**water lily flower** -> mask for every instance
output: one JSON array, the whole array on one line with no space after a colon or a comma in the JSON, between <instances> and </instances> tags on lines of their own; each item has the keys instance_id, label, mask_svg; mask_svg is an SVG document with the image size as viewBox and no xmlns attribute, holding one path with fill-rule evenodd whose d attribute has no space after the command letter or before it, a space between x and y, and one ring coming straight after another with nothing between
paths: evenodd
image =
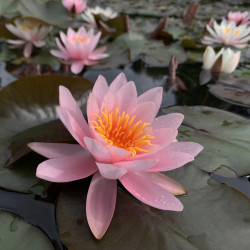
<instances>
[{"instance_id":1,"label":"water lily flower","mask_svg":"<svg viewBox=\"0 0 250 250\"><path fill-rule=\"evenodd\" d=\"M115 18L118 14L117 12L113 11L110 7L104 8L102 8L98 6L94 7L96 8L89 8L81 15L84 20L90 25L94 27L98 26L96 24L96 23L94 15L100 15L103 21L107 21L107 20Z\"/></svg>"},{"instance_id":2,"label":"water lily flower","mask_svg":"<svg viewBox=\"0 0 250 250\"><path fill-rule=\"evenodd\" d=\"M233 12L231 10L228 14L227 18L228 22L233 21L235 22L237 26L240 25L246 25L250 24L250 16L248 12L248 11L243 12L237 11L239 12Z\"/></svg>"},{"instance_id":3,"label":"water lily flower","mask_svg":"<svg viewBox=\"0 0 250 250\"><path fill-rule=\"evenodd\" d=\"M34 46L39 48L45 46L46 42L42 39L50 32L51 28L51 27L43 25L37 22L27 20L15 19L14 22L15 25L11 24L6 24L6 28L12 33L20 39L7 39L7 43L11 44L10 48L15 48L24 47L23 54L25 57L29 57L31 54Z\"/></svg>"},{"instance_id":4,"label":"water lily flower","mask_svg":"<svg viewBox=\"0 0 250 250\"><path fill-rule=\"evenodd\" d=\"M79 74L85 65L92 65L97 64L99 59L102 59L108 57L108 54L102 53L106 50L106 46L100 48L95 50L101 35L101 31L94 35L94 31L95 30L91 29L87 32L84 27L81 27L76 33L72 28L68 28L66 36L63 32L60 32L60 36L63 44L63 46L58 38L56 38L56 42L58 47L61 51L55 50L51 50L51 54L55 56L63 59L62 61L63 63L71 65L71 71L75 74Z\"/></svg>"},{"instance_id":5,"label":"water lily flower","mask_svg":"<svg viewBox=\"0 0 250 250\"><path fill-rule=\"evenodd\" d=\"M203 55L203 68L207 70L210 70L218 72L232 73L236 68L238 64L240 59L241 53L240 51L235 52L231 49L229 48L225 49L223 48L216 54L213 48L209 46L208 46L205 51Z\"/></svg>"},{"instance_id":6,"label":"water lily flower","mask_svg":"<svg viewBox=\"0 0 250 250\"><path fill-rule=\"evenodd\" d=\"M86 8L87 4L86 0L62 0L62 3L64 7L68 9L68 11L73 12L73 13L78 14L80 13Z\"/></svg>"},{"instance_id":7,"label":"water lily flower","mask_svg":"<svg viewBox=\"0 0 250 250\"><path fill-rule=\"evenodd\" d=\"M235 47L240 49L245 47L248 46L248 42L250 39L250 27L247 27L247 25L239 25L238 27L234 21L227 22L226 20L222 20L222 21L219 26L219 24L215 21L213 23L213 29L208 25L206 25L206 28L212 37L206 36L202 39L202 43L205 44L210 45L215 43L234 46Z\"/></svg>"},{"instance_id":8,"label":"water lily flower","mask_svg":"<svg viewBox=\"0 0 250 250\"><path fill-rule=\"evenodd\" d=\"M88 99L87 108L88 124L86 121L78 105L67 88L60 86L59 93L60 106L58 110L59 117L71 134L79 144L40 143L36 142L28 144L33 150L50 159L39 164L36 174L39 178L54 182L68 182L85 178L93 174L92 180L87 194L86 209L87 220L91 230L97 239L101 239L108 228L113 216L116 204L117 180L136 198L147 205L164 210L182 211L183 207L182 203L174 195L182 194L186 191L181 185L160 172L176 169L193 160L196 155L202 150L202 146L192 142L176 142L177 130L183 119L183 115L179 113L168 114L156 118L162 99L162 88L158 87L149 90L138 97L135 85L132 81L127 82L125 75L121 72L109 86L103 76L99 76Z\"/></svg>"}]
</instances>

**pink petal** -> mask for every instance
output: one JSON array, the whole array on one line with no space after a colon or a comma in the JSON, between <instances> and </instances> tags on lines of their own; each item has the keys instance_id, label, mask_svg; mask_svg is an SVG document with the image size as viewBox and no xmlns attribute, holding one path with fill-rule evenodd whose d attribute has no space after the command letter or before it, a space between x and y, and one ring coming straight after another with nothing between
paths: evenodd
<instances>
[{"instance_id":1,"label":"pink petal","mask_svg":"<svg viewBox=\"0 0 250 250\"><path fill-rule=\"evenodd\" d=\"M99 173L95 173L93 177L88 191L87 197L86 210L87 220L90 228L92 232L97 239L101 239L107 230L109 226L113 216L115 208L116 201L117 187L117 180L109 180L102 177Z\"/></svg>"},{"instance_id":2,"label":"pink petal","mask_svg":"<svg viewBox=\"0 0 250 250\"><path fill-rule=\"evenodd\" d=\"M134 196L142 202L153 207L164 210L182 211L183 207L182 203L174 196L161 186L151 180L151 175L146 173L140 172L130 172L120 178L120 180L124 187Z\"/></svg>"},{"instance_id":3,"label":"pink petal","mask_svg":"<svg viewBox=\"0 0 250 250\"><path fill-rule=\"evenodd\" d=\"M117 92L123 85L127 83L127 81L126 77L124 73L120 73L113 81L110 85L109 90L113 92Z\"/></svg>"},{"instance_id":4,"label":"pink petal","mask_svg":"<svg viewBox=\"0 0 250 250\"><path fill-rule=\"evenodd\" d=\"M57 113L60 119L76 141L84 148L86 148L85 144L83 140L83 139L86 135L85 131L83 129L78 123L75 116L72 111L66 109L62 110L59 106L57 109Z\"/></svg>"},{"instance_id":5,"label":"pink petal","mask_svg":"<svg viewBox=\"0 0 250 250\"><path fill-rule=\"evenodd\" d=\"M109 151L111 155L111 158L113 163L121 161L127 158L131 155L131 152L126 150L122 148L117 147L110 145L106 145L106 147Z\"/></svg>"},{"instance_id":6,"label":"pink petal","mask_svg":"<svg viewBox=\"0 0 250 250\"><path fill-rule=\"evenodd\" d=\"M185 116L180 113L170 113L172 114L163 115L156 118L155 119L152 124L152 128L154 129L165 128L169 128L178 129L178 128L181 124Z\"/></svg>"},{"instance_id":7,"label":"pink petal","mask_svg":"<svg viewBox=\"0 0 250 250\"><path fill-rule=\"evenodd\" d=\"M147 173L147 176L149 176L150 180L151 181L165 189L173 195L182 195L187 193L187 191L181 184L177 182L165 175L160 173Z\"/></svg>"},{"instance_id":8,"label":"pink petal","mask_svg":"<svg viewBox=\"0 0 250 250\"><path fill-rule=\"evenodd\" d=\"M81 129L83 134L86 136L90 136L89 128L87 123L83 115L81 110L78 105L71 93L67 88L61 85L60 87L59 85L59 102L62 109L62 110L66 110L65 109L71 112L79 125L81 125Z\"/></svg>"},{"instance_id":9,"label":"pink petal","mask_svg":"<svg viewBox=\"0 0 250 250\"><path fill-rule=\"evenodd\" d=\"M101 105L101 103L104 98L104 97L108 91L108 85L105 78L101 75L100 74L94 85L92 93L95 95L99 108Z\"/></svg>"},{"instance_id":10,"label":"pink petal","mask_svg":"<svg viewBox=\"0 0 250 250\"><path fill-rule=\"evenodd\" d=\"M137 105L133 113L136 117L134 121L136 122L141 120L144 123L152 123L153 120L155 115L155 104L152 102L144 102L137 104Z\"/></svg>"},{"instance_id":11,"label":"pink petal","mask_svg":"<svg viewBox=\"0 0 250 250\"><path fill-rule=\"evenodd\" d=\"M163 128L159 129L155 129L152 131L152 135L156 138L154 138L150 140L152 144L154 144L158 145L162 147L167 145L171 143L175 140L178 133L178 131L174 129L170 128Z\"/></svg>"},{"instance_id":12,"label":"pink petal","mask_svg":"<svg viewBox=\"0 0 250 250\"><path fill-rule=\"evenodd\" d=\"M56 57L63 58L63 59L67 59L67 56L62 53L61 51L55 50L50 50L50 53Z\"/></svg>"},{"instance_id":13,"label":"pink petal","mask_svg":"<svg viewBox=\"0 0 250 250\"><path fill-rule=\"evenodd\" d=\"M151 89L147 91L138 97L137 103L146 102L150 101L155 103L155 115L157 114L160 107L162 101L163 89L162 87L158 87Z\"/></svg>"},{"instance_id":14,"label":"pink petal","mask_svg":"<svg viewBox=\"0 0 250 250\"><path fill-rule=\"evenodd\" d=\"M181 152L169 151L168 152L167 148L164 148L155 153L150 156L146 156L145 158L149 157L153 157L154 159L158 159L159 161L155 166L147 170L153 172L163 171L167 171L175 169L180 167L184 165L189 162L193 161L194 159L195 158L191 155L186 153Z\"/></svg>"},{"instance_id":15,"label":"pink petal","mask_svg":"<svg viewBox=\"0 0 250 250\"><path fill-rule=\"evenodd\" d=\"M80 145L76 144L55 143L47 143L31 142L33 143L29 143L28 145L31 149L39 154L44 156L48 158L55 158L67 156L90 156L88 152L81 147Z\"/></svg>"},{"instance_id":16,"label":"pink petal","mask_svg":"<svg viewBox=\"0 0 250 250\"><path fill-rule=\"evenodd\" d=\"M33 47L32 43L27 43L25 46L23 53L24 57L29 57L31 55Z\"/></svg>"},{"instance_id":17,"label":"pink petal","mask_svg":"<svg viewBox=\"0 0 250 250\"><path fill-rule=\"evenodd\" d=\"M105 53L102 53L108 48L105 46L103 47L102 47L93 51L88 57L88 59L92 60L96 60L108 57L109 55Z\"/></svg>"},{"instance_id":18,"label":"pink petal","mask_svg":"<svg viewBox=\"0 0 250 250\"><path fill-rule=\"evenodd\" d=\"M93 50L94 50L97 45L97 43L98 43L101 36L101 32L98 32L93 38L89 46L87 47L89 48L86 48L90 54Z\"/></svg>"},{"instance_id":19,"label":"pink petal","mask_svg":"<svg viewBox=\"0 0 250 250\"><path fill-rule=\"evenodd\" d=\"M115 163L114 165L118 166L120 168L124 168L128 170L129 171L144 171L154 166L158 161L157 159L148 159L144 160L140 160L124 161Z\"/></svg>"},{"instance_id":20,"label":"pink petal","mask_svg":"<svg viewBox=\"0 0 250 250\"><path fill-rule=\"evenodd\" d=\"M6 41L11 44L18 45L23 45L27 42L23 40L19 40L7 39Z\"/></svg>"},{"instance_id":21,"label":"pink petal","mask_svg":"<svg viewBox=\"0 0 250 250\"><path fill-rule=\"evenodd\" d=\"M84 156L68 156L66 157L56 158L47 160L38 165L37 171L36 173L37 177L38 177L45 180L53 182L68 182L77 180L85 178L89 176L98 170L98 169L93 158L94 157Z\"/></svg>"},{"instance_id":22,"label":"pink petal","mask_svg":"<svg viewBox=\"0 0 250 250\"><path fill-rule=\"evenodd\" d=\"M117 94L114 92L109 91L105 96L102 103L101 107L101 111L103 111L106 107L108 113L115 110L115 109L117 109L115 108L120 106L120 100Z\"/></svg>"},{"instance_id":23,"label":"pink petal","mask_svg":"<svg viewBox=\"0 0 250 250\"><path fill-rule=\"evenodd\" d=\"M137 102L137 91L134 82L130 81L131 82L126 83L118 90L117 94L120 100L120 102L119 109L121 113L124 111L127 113L129 113L131 109L135 107Z\"/></svg>"},{"instance_id":24,"label":"pink petal","mask_svg":"<svg viewBox=\"0 0 250 250\"><path fill-rule=\"evenodd\" d=\"M82 70L84 66L84 63L81 61L76 61L72 63L71 67L71 71L75 74L79 74Z\"/></svg>"},{"instance_id":25,"label":"pink petal","mask_svg":"<svg viewBox=\"0 0 250 250\"><path fill-rule=\"evenodd\" d=\"M96 96L92 93L90 93L89 96L87 103L87 113L89 126L93 120L94 121L98 119L94 114L99 114L100 112L100 110L99 105L98 105Z\"/></svg>"},{"instance_id":26,"label":"pink petal","mask_svg":"<svg viewBox=\"0 0 250 250\"><path fill-rule=\"evenodd\" d=\"M193 157L194 157L200 153L203 149L203 145L202 147L200 144L192 142L173 142L166 148L167 150L172 151L181 152L189 154Z\"/></svg>"},{"instance_id":27,"label":"pink petal","mask_svg":"<svg viewBox=\"0 0 250 250\"><path fill-rule=\"evenodd\" d=\"M96 162L96 164L98 168L100 173L104 178L109 179L118 179L122 177L123 175L127 173L127 170L124 168L118 168L117 166L110 164L105 164Z\"/></svg>"},{"instance_id":28,"label":"pink petal","mask_svg":"<svg viewBox=\"0 0 250 250\"><path fill-rule=\"evenodd\" d=\"M98 162L107 163L111 162L111 158L110 153L106 147L101 143L100 142L95 140L91 138L86 137L85 136L84 141L88 150Z\"/></svg>"}]
</instances>

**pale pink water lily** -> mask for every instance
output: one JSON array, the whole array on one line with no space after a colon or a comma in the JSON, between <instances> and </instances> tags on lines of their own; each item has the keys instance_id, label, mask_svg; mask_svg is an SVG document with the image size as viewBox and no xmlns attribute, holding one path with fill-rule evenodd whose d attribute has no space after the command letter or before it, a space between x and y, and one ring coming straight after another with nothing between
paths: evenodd
<instances>
[{"instance_id":1,"label":"pale pink water lily","mask_svg":"<svg viewBox=\"0 0 250 250\"><path fill-rule=\"evenodd\" d=\"M241 53L242 52L238 51L234 52L233 50L229 48L226 49L222 48L217 54L212 47L208 46L205 51L203 55L203 68L207 70L213 70L217 72L219 72L232 73L236 68L239 62ZM221 56L221 63L217 63L218 59L219 61ZM216 68L215 66L216 63Z\"/></svg>"},{"instance_id":2,"label":"pale pink water lily","mask_svg":"<svg viewBox=\"0 0 250 250\"><path fill-rule=\"evenodd\" d=\"M64 7L68 9L68 11L73 12L73 13L78 14L82 12L87 6L87 1L85 0L62 0L62 3Z\"/></svg>"},{"instance_id":3,"label":"pale pink water lily","mask_svg":"<svg viewBox=\"0 0 250 250\"><path fill-rule=\"evenodd\" d=\"M240 25L246 25L250 24L250 16L248 12L248 11L243 12L237 11L239 12L234 12L230 11L228 14L227 18L228 22L233 21L235 22L237 26Z\"/></svg>"},{"instance_id":4,"label":"pale pink water lily","mask_svg":"<svg viewBox=\"0 0 250 250\"><path fill-rule=\"evenodd\" d=\"M102 52L106 51L106 46L94 50L98 43L101 35L101 31L94 35L94 31L95 30L91 29L87 32L83 26L79 30L75 32L72 28L68 28L66 36L63 32L60 32L60 35L62 43L60 42L59 38L56 38L56 42L58 47L61 51L55 50L51 50L51 54L62 59L63 59L63 63L71 65L71 71L75 74L79 74L85 65L93 65L99 63L98 59L102 59L108 57L108 54Z\"/></svg>"},{"instance_id":5,"label":"pale pink water lily","mask_svg":"<svg viewBox=\"0 0 250 250\"><path fill-rule=\"evenodd\" d=\"M209 32L212 37L206 36L202 39L202 43L205 44L210 45L215 43L234 46L235 47L240 49L245 47L248 46L248 42L250 39L250 27L247 27L247 25L239 25L238 27L234 21L227 22L228 21L224 19L219 25L215 20L213 23L213 28L211 28L208 24L206 27L207 31Z\"/></svg>"},{"instance_id":6,"label":"pale pink water lily","mask_svg":"<svg viewBox=\"0 0 250 250\"><path fill-rule=\"evenodd\" d=\"M24 47L23 54L25 57L29 57L31 54L34 46L39 48L44 46L47 44L46 43L43 39L50 31L53 28L45 25L41 25L40 23L32 21L32 22L28 20L15 19L14 21L14 25L12 24L6 24L6 27L9 31L20 39L7 39L7 42L10 44L10 48L20 48Z\"/></svg>"},{"instance_id":7,"label":"pale pink water lily","mask_svg":"<svg viewBox=\"0 0 250 250\"><path fill-rule=\"evenodd\" d=\"M201 145L191 142L176 142L177 130L183 119L183 115L179 113L168 114L156 118L162 99L162 88L158 87L149 90L138 97L134 81L127 82L125 75L121 72L109 86L103 76L99 76L89 97L87 104L88 124L78 106L67 88L60 86L59 93L60 106L58 110L59 117L79 145L74 144L40 143L36 142L28 144L33 150L50 159L39 164L36 175L40 178L54 182L69 182L87 177L93 174L92 180L87 194L86 209L87 220L91 230L97 239L101 239L108 228L113 216L116 204L117 180L136 198L147 205L164 210L183 211L183 205L174 195L182 194L186 191L180 184L159 172L172 170L178 168L191 161L202 149Z\"/></svg>"}]
</instances>

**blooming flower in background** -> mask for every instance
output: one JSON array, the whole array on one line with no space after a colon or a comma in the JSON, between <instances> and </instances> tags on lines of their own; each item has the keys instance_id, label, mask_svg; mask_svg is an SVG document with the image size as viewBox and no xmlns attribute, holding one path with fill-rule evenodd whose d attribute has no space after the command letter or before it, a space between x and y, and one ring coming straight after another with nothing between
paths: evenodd
<instances>
[{"instance_id":1,"label":"blooming flower in background","mask_svg":"<svg viewBox=\"0 0 250 250\"><path fill-rule=\"evenodd\" d=\"M223 48L216 54L213 48L209 46L208 46L205 51L203 55L203 68L207 70L213 70L217 72L219 72L232 73L236 68L239 62L241 53L240 51L235 52L231 49L229 48L225 49ZM220 61L221 59L221 63L217 63L219 59ZM217 64L219 66L214 66Z\"/></svg>"},{"instance_id":2,"label":"blooming flower in background","mask_svg":"<svg viewBox=\"0 0 250 250\"><path fill-rule=\"evenodd\" d=\"M64 7L68 9L68 11L72 12L76 14L78 14L82 12L87 6L87 4L86 0L62 0L62 3Z\"/></svg>"},{"instance_id":3,"label":"blooming flower in background","mask_svg":"<svg viewBox=\"0 0 250 250\"><path fill-rule=\"evenodd\" d=\"M12 33L20 39L7 39L7 43L11 44L10 48L15 48L24 47L23 54L25 57L29 57L31 54L34 46L39 48L45 46L46 42L42 40L50 31L52 27L46 26L33 21L32 22L27 20L15 19L14 24L16 25L10 24L6 24L6 28Z\"/></svg>"},{"instance_id":4,"label":"blooming flower in background","mask_svg":"<svg viewBox=\"0 0 250 250\"><path fill-rule=\"evenodd\" d=\"M246 25L250 24L250 16L248 12L249 11L241 12L234 12L230 11L228 14L227 18L228 22L233 21L235 22L237 26L240 25Z\"/></svg>"},{"instance_id":5,"label":"blooming flower in background","mask_svg":"<svg viewBox=\"0 0 250 250\"><path fill-rule=\"evenodd\" d=\"M51 53L55 56L63 59L63 63L71 65L71 71L75 74L79 74L85 65L92 65L97 64L99 59L102 59L108 57L108 54L103 53L106 49L106 47L102 47L96 50L94 50L96 47L101 35L101 31L94 35L94 30L90 29L87 33L84 27L81 27L76 33L72 28L68 28L66 36L63 32L60 32L60 36L63 44L63 46L58 38L56 38L56 42L58 47L61 51L55 50L51 50Z\"/></svg>"},{"instance_id":6,"label":"blooming flower in background","mask_svg":"<svg viewBox=\"0 0 250 250\"><path fill-rule=\"evenodd\" d=\"M94 7L96 8L89 8L81 15L84 20L89 24L94 27L96 27L96 23L94 15L100 15L103 21L107 21L107 20L115 18L118 14L117 12L113 11L110 7L104 8L99 7L99 6Z\"/></svg>"},{"instance_id":7,"label":"blooming flower in background","mask_svg":"<svg viewBox=\"0 0 250 250\"><path fill-rule=\"evenodd\" d=\"M216 43L221 44L227 45L231 45L237 48L243 48L247 46L248 46L248 42L250 39L250 27L247 27L247 25L242 25L236 26L236 23L233 21L227 22L226 20L222 20L222 21L219 26L219 24L215 21L213 23L213 29L208 25L206 25L206 28L212 37L206 36L202 39L202 43L208 45Z\"/></svg>"},{"instance_id":8,"label":"blooming flower in background","mask_svg":"<svg viewBox=\"0 0 250 250\"><path fill-rule=\"evenodd\" d=\"M185 190L183 186L158 171L168 171L180 167L189 162L202 150L202 146L192 142L176 142L177 130L183 119L183 115L179 113L173 113L155 118L162 100L162 88L158 87L149 90L138 97L134 81L127 82L125 75L121 72L109 87L104 77L99 76L89 97L87 104L88 124L76 102L67 88L60 86L59 93L60 106L58 110L59 117L71 134L79 144L40 143L36 142L29 144L30 148L49 159L39 164L36 175L40 178L54 182L68 182L78 180L94 174L87 194L86 213L89 226L95 237L100 240L105 233L112 219L115 209L118 179L130 193L142 202L159 209L179 211L183 210L183 204L173 195L184 194Z\"/></svg>"}]
</instances>

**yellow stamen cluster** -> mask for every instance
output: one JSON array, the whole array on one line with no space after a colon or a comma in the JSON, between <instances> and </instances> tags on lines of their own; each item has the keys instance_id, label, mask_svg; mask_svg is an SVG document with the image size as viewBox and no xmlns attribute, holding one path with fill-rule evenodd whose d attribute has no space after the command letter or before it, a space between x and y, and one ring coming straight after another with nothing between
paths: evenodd
<instances>
[{"instance_id":1,"label":"yellow stamen cluster","mask_svg":"<svg viewBox=\"0 0 250 250\"><path fill-rule=\"evenodd\" d=\"M111 145L122 148L128 151L130 151L132 156L134 156L140 152L149 152L149 150L143 148L144 145L151 145L150 139L155 138L152 135L146 134L146 130L151 130L150 126L149 128L150 123L142 123L142 121L134 122L136 116L132 116L130 119L130 116L124 112L121 115L119 112L119 107L117 107L114 112L107 112L107 108L104 108L104 111L99 114L93 114L98 118L97 121L92 121L95 130Z\"/></svg>"},{"instance_id":2,"label":"yellow stamen cluster","mask_svg":"<svg viewBox=\"0 0 250 250\"><path fill-rule=\"evenodd\" d=\"M75 36L74 39L75 42L79 42L83 43L86 39L86 37L80 36Z\"/></svg>"},{"instance_id":3,"label":"yellow stamen cluster","mask_svg":"<svg viewBox=\"0 0 250 250\"><path fill-rule=\"evenodd\" d=\"M38 26L31 23L25 23L27 24L23 24L21 27L22 31L26 31L27 29L32 30L36 27Z\"/></svg>"},{"instance_id":4,"label":"yellow stamen cluster","mask_svg":"<svg viewBox=\"0 0 250 250\"><path fill-rule=\"evenodd\" d=\"M232 29L228 27L224 27L223 30L225 32L226 36L229 36L229 34L231 30Z\"/></svg>"}]
</instances>

